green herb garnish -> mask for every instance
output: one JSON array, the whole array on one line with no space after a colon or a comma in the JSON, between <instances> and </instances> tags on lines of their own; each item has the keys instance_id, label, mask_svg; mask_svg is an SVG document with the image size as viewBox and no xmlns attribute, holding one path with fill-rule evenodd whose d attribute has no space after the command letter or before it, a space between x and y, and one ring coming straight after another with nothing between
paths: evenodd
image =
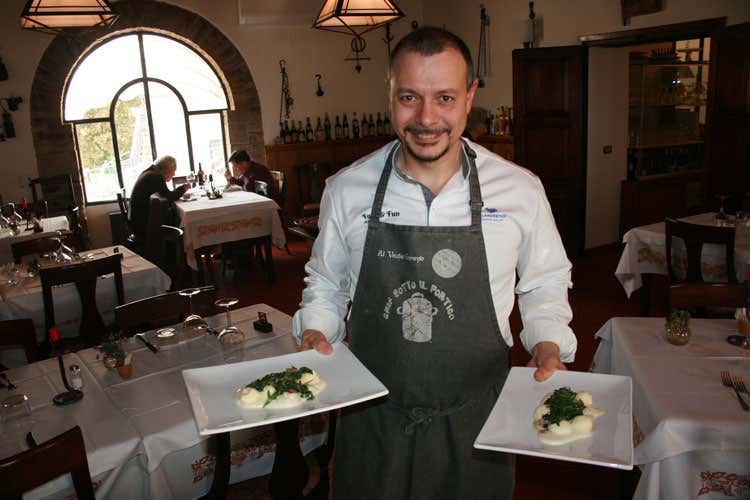
<instances>
[{"instance_id":1,"label":"green herb garnish","mask_svg":"<svg viewBox=\"0 0 750 500\"><path fill-rule=\"evenodd\" d=\"M582 415L585 407L584 403L576 398L577 394L568 387L563 387L554 391L552 395L543 403L550 408L550 411L542 417L545 421L545 429L553 424L559 424L564 420L571 420L577 416Z\"/></svg>"},{"instance_id":2,"label":"green herb garnish","mask_svg":"<svg viewBox=\"0 0 750 500\"><path fill-rule=\"evenodd\" d=\"M264 407L284 393L297 393L304 399L312 399L314 396L307 386L299 381L303 374L312 373L312 370L306 367L297 368L292 367L282 372L272 373L253 381L245 386L262 392L266 386L271 385L276 389L275 392L267 392L267 400Z\"/></svg>"}]
</instances>

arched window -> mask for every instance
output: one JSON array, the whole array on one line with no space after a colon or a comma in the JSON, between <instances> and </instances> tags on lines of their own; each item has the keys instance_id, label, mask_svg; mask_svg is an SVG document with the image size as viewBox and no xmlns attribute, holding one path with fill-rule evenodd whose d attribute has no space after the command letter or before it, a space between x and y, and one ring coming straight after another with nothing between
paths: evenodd
<instances>
[{"instance_id":1,"label":"arched window","mask_svg":"<svg viewBox=\"0 0 750 500\"><path fill-rule=\"evenodd\" d=\"M123 189L128 196L139 174L159 156L172 154L177 160L177 176L186 176L192 168L197 171L200 163L206 174L222 175L226 164L226 145L225 112L229 107L227 91L222 79L201 54L183 42L160 33L137 31L110 38L92 48L79 62L71 73L64 92L63 120L73 126L79 165L87 203L110 201Z\"/></svg>"}]
</instances>

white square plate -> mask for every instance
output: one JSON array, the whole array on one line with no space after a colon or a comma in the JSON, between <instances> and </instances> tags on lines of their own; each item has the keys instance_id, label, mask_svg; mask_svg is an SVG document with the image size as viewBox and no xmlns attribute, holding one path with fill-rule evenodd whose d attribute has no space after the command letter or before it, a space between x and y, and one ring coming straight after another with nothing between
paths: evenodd
<instances>
[{"instance_id":1,"label":"white square plate","mask_svg":"<svg viewBox=\"0 0 750 500\"><path fill-rule=\"evenodd\" d=\"M270 424L356 404L386 395L389 390L341 343L335 343L333 355L327 356L310 350L274 357L217 366L186 370L182 372L200 435L207 435ZM305 366L317 371L327 384L326 389L314 399L294 408L284 409L248 409L238 406L235 399L235 391L248 383L269 373L282 371L292 366L299 367Z\"/></svg>"},{"instance_id":2,"label":"white square plate","mask_svg":"<svg viewBox=\"0 0 750 500\"><path fill-rule=\"evenodd\" d=\"M631 377L570 371L558 371L545 382L536 382L533 378L534 368L512 367L499 398L474 443L475 448L556 459L630 470L633 466L632 413L632 382ZM564 385L577 392L586 391L592 394L593 406L604 409L606 413L594 421L594 433L590 437L559 446L546 445L541 443L533 426L533 413L536 407L541 404L545 396Z\"/></svg>"}]
</instances>

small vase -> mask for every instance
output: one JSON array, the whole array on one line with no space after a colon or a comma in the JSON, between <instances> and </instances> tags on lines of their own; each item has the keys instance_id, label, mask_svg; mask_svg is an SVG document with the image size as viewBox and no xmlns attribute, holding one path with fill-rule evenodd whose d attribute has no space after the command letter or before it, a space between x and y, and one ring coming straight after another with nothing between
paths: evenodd
<instances>
[{"instance_id":1,"label":"small vase","mask_svg":"<svg viewBox=\"0 0 750 500\"><path fill-rule=\"evenodd\" d=\"M681 324L670 327L665 327L665 337L671 344L679 346L685 345L689 342L691 335L689 324L685 323L686 324Z\"/></svg>"},{"instance_id":2,"label":"small vase","mask_svg":"<svg viewBox=\"0 0 750 500\"><path fill-rule=\"evenodd\" d=\"M132 375L133 369L133 365L131 364L127 364L129 365L121 365L117 366L117 370L122 379L129 379Z\"/></svg>"}]
</instances>

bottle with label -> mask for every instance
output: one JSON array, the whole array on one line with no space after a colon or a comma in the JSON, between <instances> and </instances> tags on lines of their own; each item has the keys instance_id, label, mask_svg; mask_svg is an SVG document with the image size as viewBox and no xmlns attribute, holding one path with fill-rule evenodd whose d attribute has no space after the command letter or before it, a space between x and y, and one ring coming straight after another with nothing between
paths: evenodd
<instances>
[{"instance_id":1,"label":"bottle with label","mask_svg":"<svg viewBox=\"0 0 750 500\"><path fill-rule=\"evenodd\" d=\"M376 127L372 112L371 114L370 112L369 119L369 127L372 132L373 130L373 136Z\"/></svg>"},{"instance_id":2,"label":"bottle with label","mask_svg":"<svg viewBox=\"0 0 750 500\"><path fill-rule=\"evenodd\" d=\"M306 142L313 142L314 140L314 133L311 124L309 115L306 119L305 136Z\"/></svg>"},{"instance_id":3,"label":"bottle with label","mask_svg":"<svg viewBox=\"0 0 750 500\"><path fill-rule=\"evenodd\" d=\"M384 135L384 132L383 121L381 117L381 113L379 112L377 113L376 128L376 135L380 136Z\"/></svg>"},{"instance_id":4,"label":"bottle with label","mask_svg":"<svg viewBox=\"0 0 750 500\"><path fill-rule=\"evenodd\" d=\"M195 173L194 164L191 163L190 167L190 171L187 177L187 180L190 186L191 187L195 187L196 177Z\"/></svg>"},{"instance_id":5,"label":"bottle with label","mask_svg":"<svg viewBox=\"0 0 750 500\"><path fill-rule=\"evenodd\" d=\"M285 131L282 122L279 122L279 134L277 139L277 143L279 144L283 144L284 142Z\"/></svg>"},{"instance_id":6,"label":"bottle with label","mask_svg":"<svg viewBox=\"0 0 750 500\"><path fill-rule=\"evenodd\" d=\"M347 139L350 137L349 130L349 125L346 113L344 113L342 123L342 138Z\"/></svg>"},{"instance_id":7,"label":"bottle with label","mask_svg":"<svg viewBox=\"0 0 750 500\"><path fill-rule=\"evenodd\" d=\"M298 121L297 134L298 132L298 138L297 142L302 143L306 142L306 138L305 131L301 121L302 120Z\"/></svg>"},{"instance_id":8,"label":"bottle with label","mask_svg":"<svg viewBox=\"0 0 750 500\"><path fill-rule=\"evenodd\" d=\"M289 130L288 120L285 120L284 123L284 141L282 141L286 144L289 144L293 142L293 138L290 128Z\"/></svg>"},{"instance_id":9,"label":"bottle with label","mask_svg":"<svg viewBox=\"0 0 750 500\"><path fill-rule=\"evenodd\" d=\"M369 124L366 118L366 112L361 115L363 116L362 125L362 137L367 137L372 135Z\"/></svg>"},{"instance_id":10,"label":"bottle with label","mask_svg":"<svg viewBox=\"0 0 750 500\"><path fill-rule=\"evenodd\" d=\"M325 140L328 141L332 140L331 131L331 125L328 114L326 111L324 118L324 124Z\"/></svg>"},{"instance_id":11,"label":"bottle with label","mask_svg":"<svg viewBox=\"0 0 750 500\"><path fill-rule=\"evenodd\" d=\"M298 134L296 126L294 120L291 120L291 127L288 133L290 137L289 143L298 143Z\"/></svg>"},{"instance_id":12,"label":"bottle with label","mask_svg":"<svg viewBox=\"0 0 750 500\"><path fill-rule=\"evenodd\" d=\"M335 139L338 139L337 140L342 138L342 129L338 115L336 115L335 128Z\"/></svg>"},{"instance_id":13,"label":"bottle with label","mask_svg":"<svg viewBox=\"0 0 750 500\"><path fill-rule=\"evenodd\" d=\"M360 129L359 122L357 118L357 113L355 112L353 113L352 128L352 137L355 138L359 138L360 136ZM365 121L364 116L363 118L363 124Z\"/></svg>"},{"instance_id":14,"label":"bottle with label","mask_svg":"<svg viewBox=\"0 0 750 500\"><path fill-rule=\"evenodd\" d=\"M388 112L385 113L384 126L384 134L389 136L394 134L393 133L390 117Z\"/></svg>"},{"instance_id":15,"label":"bottle with label","mask_svg":"<svg viewBox=\"0 0 750 500\"><path fill-rule=\"evenodd\" d=\"M213 176L212 174L208 174L208 181L207 190L210 195L211 199L216 197L216 193L213 181Z\"/></svg>"},{"instance_id":16,"label":"bottle with label","mask_svg":"<svg viewBox=\"0 0 750 500\"><path fill-rule=\"evenodd\" d=\"M325 132L321 123L321 119L318 115L317 120L317 124L315 130L315 141L317 142L321 142L325 140L326 136Z\"/></svg>"},{"instance_id":17,"label":"bottle with label","mask_svg":"<svg viewBox=\"0 0 750 500\"><path fill-rule=\"evenodd\" d=\"M199 162L198 178L198 182L199 186L203 186L205 182L205 174L202 168L202 164L200 163Z\"/></svg>"}]
</instances>

